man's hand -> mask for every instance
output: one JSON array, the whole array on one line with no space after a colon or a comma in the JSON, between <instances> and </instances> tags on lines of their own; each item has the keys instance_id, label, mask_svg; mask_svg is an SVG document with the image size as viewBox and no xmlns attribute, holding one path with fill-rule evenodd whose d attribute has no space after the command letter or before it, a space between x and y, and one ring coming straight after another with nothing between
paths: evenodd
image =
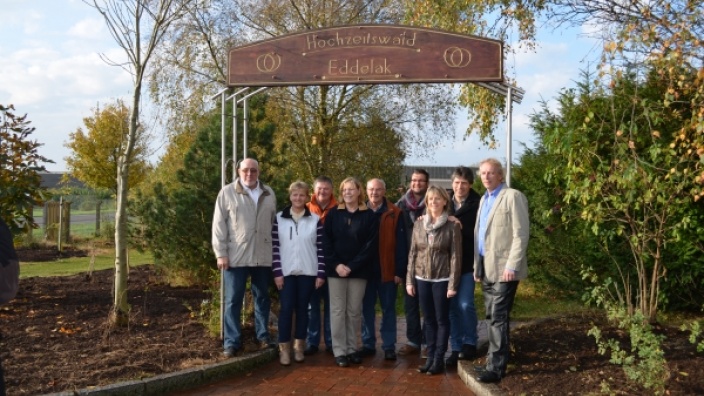
<instances>
[{"instance_id":1,"label":"man's hand","mask_svg":"<svg viewBox=\"0 0 704 396\"><path fill-rule=\"evenodd\" d=\"M513 271L509 269L505 269L502 276L502 281L507 282L515 280L516 276L515 275L515 271Z\"/></svg>"},{"instance_id":2,"label":"man's hand","mask_svg":"<svg viewBox=\"0 0 704 396\"><path fill-rule=\"evenodd\" d=\"M458 293L454 290L450 290L448 289L447 293L447 297L448 299L453 297Z\"/></svg>"},{"instance_id":3,"label":"man's hand","mask_svg":"<svg viewBox=\"0 0 704 396\"><path fill-rule=\"evenodd\" d=\"M229 258L227 257L218 257L217 260L217 266L219 270L223 270L228 268L229 266Z\"/></svg>"},{"instance_id":4,"label":"man's hand","mask_svg":"<svg viewBox=\"0 0 704 396\"><path fill-rule=\"evenodd\" d=\"M282 289L284 285L284 278L282 277L275 277L274 280L276 286L278 290L282 290Z\"/></svg>"},{"instance_id":5,"label":"man's hand","mask_svg":"<svg viewBox=\"0 0 704 396\"><path fill-rule=\"evenodd\" d=\"M401 284L402 280L403 279L397 276L395 276L394 279L395 284L397 285Z\"/></svg>"},{"instance_id":6,"label":"man's hand","mask_svg":"<svg viewBox=\"0 0 704 396\"><path fill-rule=\"evenodd\" d=\"M454 216L450 215L449 217L448 215L448 221L450 221L454 223L459 224L461 229L462 229L462 224L460 220Z\"/></svg>"}]
</instances>

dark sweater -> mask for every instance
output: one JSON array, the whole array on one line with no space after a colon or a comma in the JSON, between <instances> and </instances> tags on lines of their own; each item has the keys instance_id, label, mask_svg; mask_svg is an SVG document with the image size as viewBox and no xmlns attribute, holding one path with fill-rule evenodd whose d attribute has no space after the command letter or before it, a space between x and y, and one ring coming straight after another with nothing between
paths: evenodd
<instances>
[{"instance_id":1,"label":"dark sweater","mask_svg":"<svg viewBox=\"0 0 704 396\"><path fill-rule=\"evenodd\" d=\"M455 216L460 222L462 226L461 232L462 236L462 265L461 274L471 273L474 269L474 234L475 224L477 220L477 214L481 197L477 192L470 188L469 193L463 205L459 210L454 211L454 194L451 194L450 215Z\"/></svg>"},{"instance_id":2,"label":"dark sweater","mask_svg":"<svg viewBox=\"0 0 704 396\"><path fill-rule=\"evenodd\" d=\"M339 277L336 271L337 264L346 264L351 270L351 274L347 277L368 279L372 276L373 266L372 254L374 253L375 241L378 230L378 223L377 216L364 205L351 214L342 204L330 210L324 225L323 247L325 256L326 272L328 277Z\"/></svg>"}]
</instances>

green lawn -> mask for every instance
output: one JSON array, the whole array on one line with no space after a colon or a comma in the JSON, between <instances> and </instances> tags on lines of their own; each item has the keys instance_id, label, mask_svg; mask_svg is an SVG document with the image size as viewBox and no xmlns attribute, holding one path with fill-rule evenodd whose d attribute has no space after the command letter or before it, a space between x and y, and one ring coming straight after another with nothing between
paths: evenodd
<instances>
[{"instance_id":1,"label":"green lawn","mask_svg":"<svg viewBox=\"0 0 704 396\"><path fill-rule=\"evenodd\" d=\"M588 310L582 302L565 298L561 296L557 296L540 291L529 280L521 281L518 289L511 315L511 320L528 320L579 311ZM484 302L481 289L481 283L475 284L475 305L477 316L481 321L485 316ZM399 284L396 305L396 311L399 315L403 315L404 310L403 305L404 304L405 284ZM381 312L377 301L377 312Z\"/></svg>"},{"instance_id":2,"label":"green lawn","mask_svg":"<svg viewBox=\"0 0 704 396\"><path fill-rule=\"evenodd\" d=\"M73 257L50 262L25 262L21 263L20 274L20 278L34 277L75 275L74 274L89 272L91 269L91 257ZM92 270L101 270L114 268L115 264L114 253L110 252L96 256L94 261ZM129 254L130 266L137 266L155 262L151 253L140 253L135 250L131 250Z\"/></svg>"}]
</instances>

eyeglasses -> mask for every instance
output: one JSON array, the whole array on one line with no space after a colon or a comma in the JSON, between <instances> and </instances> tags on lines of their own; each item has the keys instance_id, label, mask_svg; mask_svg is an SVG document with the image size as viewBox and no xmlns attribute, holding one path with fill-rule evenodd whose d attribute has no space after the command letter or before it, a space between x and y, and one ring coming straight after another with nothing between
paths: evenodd
<instances>
[{"instance_id":1,"label":"eyeglasses","mask_svg":"<svg viewBox=\"0 0 704 396\"><path fill-rule=\"evenodd\" d=\"M245 174L249 173L250 174L254 174L258 173L258 169L254 168L245 168L243 169L239 169L239 171L245 173Z\"/></svg>"}]
</instances>

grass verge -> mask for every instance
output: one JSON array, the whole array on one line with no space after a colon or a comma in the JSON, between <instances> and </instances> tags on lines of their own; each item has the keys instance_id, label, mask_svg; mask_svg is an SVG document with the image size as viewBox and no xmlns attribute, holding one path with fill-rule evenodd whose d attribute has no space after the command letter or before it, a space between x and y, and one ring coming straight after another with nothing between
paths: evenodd
<instances>
[{"instance_id":1,"label":"grass verge","mask_svg":"<svg viewBox=\"0 0 704 396\"><path fill-rule=\"evenodd\" d=\"M73 275L91 271L91 257L73 257L47 262L22 262L20 270L20 278L36 277L61 276ZM115 260L113 252L105 252L95 256L92 268L94 271L107 269L111 269L115 267ZM150 253L141 253L132 249L129 253L129 262L130 266L136 266L154 263L153 255Z\"/></svg>"}]
</instances>

